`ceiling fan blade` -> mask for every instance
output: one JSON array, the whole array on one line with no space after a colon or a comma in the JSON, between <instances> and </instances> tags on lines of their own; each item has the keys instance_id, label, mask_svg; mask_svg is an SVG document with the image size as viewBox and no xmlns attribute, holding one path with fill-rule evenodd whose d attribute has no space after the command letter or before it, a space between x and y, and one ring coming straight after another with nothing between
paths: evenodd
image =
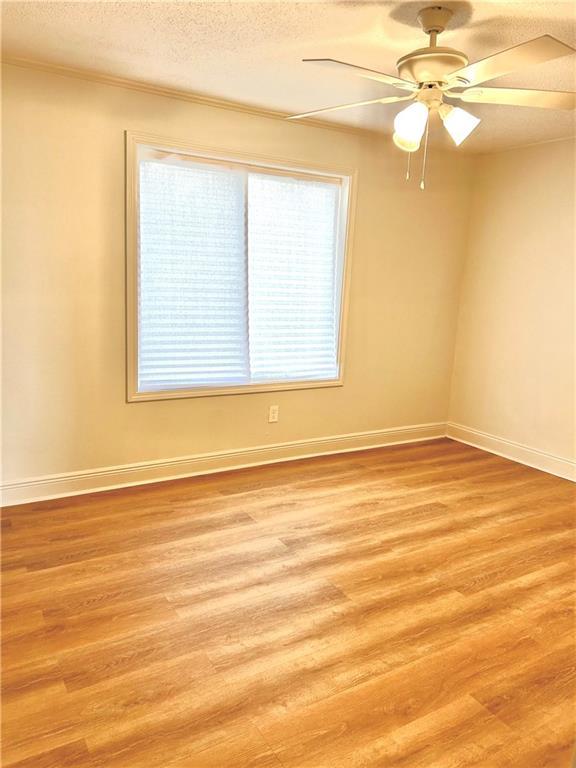
<instances>
[{"instance_id":1,"label":"ceiling fan blade","mask_svg":"<svg viewBox=\"0 0 576 768\"><path fill-rule=\"evenodd\" d=\"M383 73L359 66L331 59L303 59L303 62L317 64L342 71L348 71L352 74L369 79L384 83L402 89L413 91L417 90L418 86L416 83Z\"/></svg>"},{"instance_id":2,"label":"ceiling fan blade","mask_svg":"<svg viewBox=\"0 0 576 768\"><path fill-rule=\"evenodd\" d=\"M541 63L575 52L575 49L549 35L544 35L495 54L451 73L448 76L449 83L464 79L470 85L475 85L518 70L530 65Z\"/></svg>"},{"instance_id":3,"label":"ceiling fan blade","mask_svg":"<svg viewBox=\"0 0 576 768\"><path fill-rule=\"evenodd\" d=\"M414 95L406 96L388 97L353 103L315 110L310 112L290 116L286 119L293 120L308 117L319 114L345 109L367 105L379 103L383 104L400 102L414 99Z\"/></svg>"},{"instance_id":4,"label":"ceiling fan blade","mask_svg":"<svg viewBox=\"0 0 576 768\"><path fill-rule=\"evenodd\" d=\"M505 105L535 107L551 109L576 109L576 92L565 92L523 89L507 88L470 88L459 94L459 98L466 102Z\"/></svg>"}]
</instances>

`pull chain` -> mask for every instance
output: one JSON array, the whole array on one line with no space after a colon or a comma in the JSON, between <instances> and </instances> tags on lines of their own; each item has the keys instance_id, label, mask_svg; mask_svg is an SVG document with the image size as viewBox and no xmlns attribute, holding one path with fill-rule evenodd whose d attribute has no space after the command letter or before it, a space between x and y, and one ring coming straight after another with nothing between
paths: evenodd
<instances>
[{"instance_id":1,"label":"pull chain","mask_svg":"<svg viewBox=\"0 0 576 768\"><path fill-rule=\"evenodd\" d=\"M410 152L406 154L408 155L407 162L407 167L406 176L405 178L407 182L410 178L410 170L411 154Z\"/></svg>"},{"instance_id":2,"label":"pull chain","mask_svg":"<svg viewBox=\"0 0 576 768\"><path fill-rule=\"evenodd\" d=\"M429 117L426 126L426 130L425 139L423 159L421 176L420 187L421 191L425 189L425 175L427 155L428 139L430 119Z\"/></svg>"}]
</instances>

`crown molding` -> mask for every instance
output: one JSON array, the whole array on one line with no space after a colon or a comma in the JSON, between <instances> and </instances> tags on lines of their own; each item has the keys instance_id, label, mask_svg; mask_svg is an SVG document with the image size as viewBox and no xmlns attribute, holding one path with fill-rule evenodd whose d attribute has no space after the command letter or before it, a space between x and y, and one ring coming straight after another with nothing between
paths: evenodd
<instances>
[{"instance_id":1,"label":"crown molding","mask_svg":"<svg viewBox=\"0 0 576 768\"><path fill-rule=\"evenodd\" d=\"M504 153L508 153L557 143L570 142L574 143L576 140L576 132L568 136L559 137L551 139L544 139L523 144L513 145L489 151L476 152L476 157L492 156Z\"/></svg>"},{"instance_id":2,"label":"crown molding","mask_svg":"<svg viewBox=\"0 0 576 768\"><path fill-rule=\"evenodd\" d=\"M191 91L105 74L97 71L77 68L36 60L6 56L1 60L2 66L8 65L102 84L184 101L204 106L238 112L254 116L283 121L288 117L289 113L265 108L239 102L207 96ZM383 133L370 129L335 123L319 119L309 118L305 122L292 124L325 129L360 136L383 137Z\"/></svg>"},{"instance_id":3,"label":"crown molding","mask_svg":"<svg viewBox=\"0 0 576 768\"><path fill-rule=\"evenodd\" d=\"M245 103L213 97L182 89L173 88L143 81L109 75L97 71L71 67L43 61L10 56L2 56L1 66L14 66L141 92L189 102L204 106L238 112L254 116L283 121L290 115L286 112L268 109ZM373 129L341 124L314 118L308 118L303 122L294 122L293 125L321 128L351 135L376 138L391 137L387 133ZM479 157L518 150L550 143L574 140L576 135L568 136L503 147L494 150L457 148L449 146L441 147L443 151L451 153L456 151L461 155Z\"/></svg>"}]
</instances>

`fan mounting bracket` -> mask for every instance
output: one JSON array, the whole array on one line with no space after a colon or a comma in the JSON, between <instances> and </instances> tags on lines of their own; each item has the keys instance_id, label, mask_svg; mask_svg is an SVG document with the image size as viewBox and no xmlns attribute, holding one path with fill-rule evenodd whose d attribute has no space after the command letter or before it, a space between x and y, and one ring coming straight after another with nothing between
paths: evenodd
<instances>
[{"instance_id":1,"label":"fan mounting bracket","mask_svg":"<svg viewBox=\"0 0 576 768\"><path fill-rule=\"evenodd\" d=\"M430 6L420 10L417 17L425 33L429 35L433 33L439 34L444 31L453 14L453 10L440 6Z\"/></svg>"}]
</instances>

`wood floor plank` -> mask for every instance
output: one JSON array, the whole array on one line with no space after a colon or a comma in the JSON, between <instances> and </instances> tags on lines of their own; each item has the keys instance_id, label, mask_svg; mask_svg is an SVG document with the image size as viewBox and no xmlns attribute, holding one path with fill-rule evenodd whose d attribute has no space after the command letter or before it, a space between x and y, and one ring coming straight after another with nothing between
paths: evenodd
<instances>
[{"instance_id":1,"label":"wood floor plank","mask_svg":"<svg viewBox=\"0 0 576 768\"><path fill-rule=\"evenodd\" d=\"M86 743L82 740L78 740L53 749L42 752L12 763L12 768L96 768L96 765L87 748Z\"/></svg>"},{"instance_id":2,"label":"wood floor plank","mask_svg":"<svg viewBox=\"0 0 576 768\"><path fill-rule=\"evenodd\" d=\"M152 664L174 658L187 658L199 648L193 622L178 621L147 629L143 628L128 635L109 639L86 648L79 648L59 656L59 663L66 686L70 691L87 687L108 679L118 678L135 670L144 670Z\"/></svg>"},{"instance_id":3,"label":"wood floor plank","mask_svg":"<svg viewBox=\"0 0 576 768\"><path fill-rule=\"evenodd\" d=\"M5 717L17 712L23 712L26 707L26 698L33 702L40 701L53 701L56 695L66 691L60 666L56 660L48 659L40 659L7 669L3 667L2 674L1 697L5 706L4 713Z\"/></svg>"},{"instance_id":4,"label":"wood floor plank","mask_svg":"<svg viewBox=\"0 0 576 768\"><path fill-rule=\"evenodd\" d=\"M147 545L134 552L99 557L82 562L58 566L43 572L27 573L21 576L10 590L4 590L3 608L10 610L23 609L40 610L47 604L58 604L64 611L67 607L74 612L82 611L82 605L91 610L99 604L110 604L162 592L167 583L171 586L199 582L217 572L238 576L245 573L246 569L261 563L270 564L286 555L287 547L278 540L267 536L257 536L230 542L218 542L218 546L206 546L193 537L160 544Z\"/></svg>"},{"instance_id":5,"label":"wood floor plank","mask_svg":"<svg viewBox=\"0 0 576 768\"><path fill-rule=\"evenodd\" d=\"M157 598L146 598L110 608L100 608L94 611L70 618L51 614L51 609L47 608L44 614L46 625L9 639L3 644L2 659L5 668L30 660L53 657L57 653L74 648L90 646L100 638L109 638L125 634L133 627L140 631L147 626L169 623L178 619L175 609L163 595Z\"/></svg>"},{"instance_id":6,"label":"wood floor plank","mask_svg":"<svg viewBox=\"0 0 576 768\"><path fill-rule=\"evenodd\" d=\"M573 711L563 703L556 708L553 724L539 722L539 713L535 712L523 722L521 730L514 730L503 747L490 756L483 768L572 768L576 759L576 725Z\"/></svg>"},{"instance_id":7,"label":"wood floor plank","mask_svg":"<svg viewBox=\"0 0 576 768\"><path fill-rule=\"evenodd\" d=\"M563 594L559 592L557 598L549 601L544 606L540 605L536 607L523 606L522 610L529 624L532 628L532 637L540 643L546 650L550 651L570 643L576 648L576 603L574 597L576 589L576 580L566 583L566 589Z\"/></svg>"},{"instance_id":8,"label":"wood floor plank","mask_svg":"<svg viewBox=\"0 0 576 768\"><path fill-rule=\"evenodd\" d=\"M568 644L550 653L529 659L507 674L505 678L479 688L473 688L471 693L486 709L512 727L518 728L534 709L538 710L540 724L547 724L554 721L558 704L570 698L576 687L576 664L574 640L573 636Z\"/></svg>"},{"instance_id":9,"label":"wood floor plank","mask_svg":"<svg viewBox=\"0 0 576 768\"><path fill-rule=\"evenodd\" d=\"M571 483L447 439L280 464L9 508L3 510L3 680L3 765L9 768L407 768L568 768L573 747L575 694L576 487Z\"/></svg>"},{"instance_id":10,"label":"wood floor plank","mask_svg":"<svg viewBox=\"0 0 576 768\"><path fill-rule=\"evenodd\" d=\"M122 740L91 747L91 753L98 768L156 768L162 766L168 768L222 768L229 765L235 768L283 768L282 763L251 722L229 716L225 723L208 722L199 731L195 714L177 723L165 724L162 730L146 727L141 730L134 728L134 734ZM168 751L163 743L164 737L171 744Z\"/></svg>"},{"instance_id":11,"label":"wood floor plank","mask_svg":"<svg viewBox=\"0 0 576 768\"><path fill-rule=\"evenodd\" d=\"M275 715L256 718L258 727L286 765L322 768L365 765L363 756L357 752L357 745L380 744L392 736L392 732L405 724L438 710L458 698L479 680L489 683L503 675L517 654L524 656L540 653L535 643L521 633L498 629L491 634L456 642L452 648L432 654L309 706L281 717Z\"/></svg>"},{"instance_id":12,"label":"wood floor plank","mask_svg":"<svg viewBox=\"0 0 576 768\"><path fill-rule=\"evenodd\" d=\"M43 699L39 697L9 711L4 718L4 733L9 745L4 753L7 758L15 756L20 758L36 751L41 744L44 750L56 749L72 740L85 738L93 743L107 743L121 738L147 723L151 726L158 722L181 716L198 696L196 689L210 679L212 668L206 656L196 651L185 656L159 663L153 663L130 674L124 674L120 678L110 677L91 687L71 691L64 688Z\"/></svg>"},{"instance_id":13,"label":"wood floor plank","mask_svg":"<svg viewBox=\"0 0 576 768\"><path fill-rule=\"evenodd\" d=\"M391 768L427 768L432 765L436 768L450 768L455 765L482 767L508 743L512 734L508 728L470 696L465 696L392 732L389 737L368 746L363 765L385 765Z\"/></svg>"}]
</instances>

